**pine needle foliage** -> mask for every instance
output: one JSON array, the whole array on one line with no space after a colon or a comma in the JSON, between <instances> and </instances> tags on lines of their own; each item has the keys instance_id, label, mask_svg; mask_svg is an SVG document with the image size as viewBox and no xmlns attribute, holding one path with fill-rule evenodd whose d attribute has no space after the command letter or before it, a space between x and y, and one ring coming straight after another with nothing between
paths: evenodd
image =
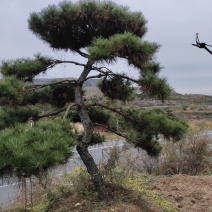
<instances>
[{"instance_id":1,"label":"pine needle foliage","mask_svg":"<svg viewBox=\"0 0 212 212\"><path fill-rule=\"evenodd\" d=\"M8 128L0 132L0 175L2 176L6 174L9 175L15 175L19 177L29 177L33 175L38 176L41 172L45 171L51 167L57 166L62 163L66 163L72 154L71 147L76 143L75 138L71 131L69 123L54 122L46 120L34 123L36 124L32 128L27 124L17 124L12 128Z\"/></svg>"},{"instance_id":2,"label":"pine needle foliage","mask_svg":"<svg viewBox=\"0 0 212 212\"><path fill-rule=\"evenodd\" d=\"M20 95L19 96L19 91L21 91L24 87L24 83L16 78L15 76L9 76L11 77L7 77L3 80L0 80L0 105L6 105L8 104L13 105L18 103Z\"/></svg>"},{"instance_id":3,"label":"pine needle foliage","mask_svg":"<svg viewBox=\"0 0 212 212\"><path fill-rule=\"evenodd\" d=\"M125 80L122 76L118 75L116 76L106 78L108 77L105 77L98 85L98 86L104 95L108 97L113 100L117 99L123 101L128 101L133 99L133 92L134 90L132 86L131 87L131 83L129 80ZM124 92L124 96L123 94Z\"/></svg>"},{"instance_id":4,"label":"pine needle foliage","mask_svg":"<svg viewBox=\"0 0 212 212\"><path fill-rule=\"evenodd\" d=\"M67 104L66 103L74 102L75 99L74 88L72 84L64 83L63 84L51 85L50 88L51 91L49 93L50 101L48 102L54 106L59 107L63 107Z\"/></svg>"},{"instance_id":5,"label":"pine needle foliage","mask_svg":"<svg viewBox=\"0 0 212 212\"><path fill-rule=\"evenodd\" d=\"M159 47L159 45L155 43L151 43L146 41L141 41L140 37L139 37L134 34L130 32L126 32L123 34L116 34L106 39L102 38L98 38L94 40L90 46L87 49L90 55L89 56L90 59L97 62L107 61L108 63L115 61L118 57L122 58L127 59L129 65L132 65L137 68L142 69L144 65L146 62L151 61L152 58L155 53Z\"/></svg>"},{"instance_id":6,"label":"pine needle foliage","mask_svg":"<svg viewBox=\"0 0 212 212\"><path fill-rule=\"evenodd\" d=\"M93 106L88 109L88 113L90 118L93 123L97 123L99 124L106 125L108 124L111 117L110 112L97 106ZM78 113L76 112L78 111L70 111L68 115L68 118L73 122L79 122L81 121Z\"/></svg>"},{"instance_id":7,"label":"pine needle foliage","mask_svg":"<svg viewBox=\"0 0 212 212\"><path fill-rule=\"evenodd\" d=\"M101 37L108 38L113 35L118 33L131 32L138 36L143 36L146 31L146 26L145 28L146 21L141 13L137 12L130 12L127 7L120 6L110 1L94 1L80 1L74 4L70 2L63 2L57 6L50 6L38 13L32 13L29 20L29 29L40 38L50 44L50 46L57 49L72 50L77 50L89 46L95 37Z\"/></svg>"},{"instance_id":8,"label":"pine needle foliage","mask_svg":"<svg viewBox=\"0 0 212 212\"><path fill-rule=\"evenodd\" d=\"M41 103L45 104L51 102L51 94L50 96L51 91L50 86L47 87L38 89L34 89L33 91L33 89L29 91L26 90L24 94L20 103L20 104L24 106L30 104L34 104ZM30 86L29 87L30 89Z\"/></svg>"},{"instance_id":9,"label":"pine needle foliage","mask_svg":"<svg viewBox=\"0 0 212 212\"><path fill-rule=\"evenodd\" d=\"M166 139L170 139L179 140L182 138L186 131L188 126L185 122L179 120L173 115L168 114L161 110L154 110L134 109L130 109L126 111L127 117L131 118L126 118L125 127L127 130L127 137L129 142L134 144L134 146L146 150L149 155L158 155L162 148L159 141L159 136L163 135Z\"/></svg>"},{"instance_id":10,"label":"pine needle foliage","mask_svg":"<svg viewBox=\"0 0 212 212\"><path fill-rule=\"evenodd\" d=\"M164 101L164 100L169 98L171 93L171 89L169 85L168 87L167 80L164 78L160 78L156 75L152 73L151 72L153 71L149 71L142 74L142 78L140 80L141 91L146 94L150 97L156 97L161 100Z\"/></svg>"},{"instance_id":11,"label":"pine needle foliage","mask_svg":"<svg viewBox=\"0 0 212 212\"><path fill-rule=\"evenodd\" d=\"M1 72L3 75L4 76L16 76L16 78L26 81L32 81L33 78L37 75L41 73L44 73L48 68L48 67L52 65L51 59L41 56L39 54L35 56L35 59L25 58L15 60L7 61L3 61L2 64L1 68Z\"/></svg>"},{"instance_id":12,"label":"pine needle foliage","mask_svg":"<svg viewBox=\"0 0 212 212\"><path fill-rule=\"evenodd\" d=\"M17 123L23 123L28 121L29 117L34 117L35 119L38 117L40 109L39 111L39 108L37 106L28 104L27 106L23 107L22 106L10 107L6 106L0 107L0 129L5 129L5 128L14 126Z\"/></svg>"},{"instance_id":13,"label":"pine needle foliage","mask_svg":"<svg viewBox=\"0 0 212 212\"><path fill-rule=\"evenodd\" d=\"M47 104L47 103L58 108L63 107L67 104L66 103L74 102L75 99L74 94L74 88L72 84L68 83L62 83L60 84L54 84L47 86L44 88L36 89L28 91L26 89L26 91L23 96L21 102L19 102L20 105L35 104L39 103L43 104Z\"/></svg>"}]
</instances>

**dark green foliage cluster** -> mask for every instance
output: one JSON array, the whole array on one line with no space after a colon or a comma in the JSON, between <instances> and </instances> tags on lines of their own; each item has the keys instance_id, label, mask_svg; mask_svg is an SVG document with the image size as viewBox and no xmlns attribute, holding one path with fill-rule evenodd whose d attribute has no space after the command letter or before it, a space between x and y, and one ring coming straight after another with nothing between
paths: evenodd
<instances>
[{"instance_id":1,"label":"dark green foliage cluster","mask_svg":"<svg viewBox=\"0 0 212 212\"><path fill-rule=\"evenodd\" d=\"M24 81L32 81L33 78L37 75L41 73L43 73L53 64L51 59L49 58L38 55L37 56L36 54L35 59L31 59L27 58L27 59L24 58L15 60L7 61L3 61L2 64L1 68L1 72L3 75L4 76L16 76L17 79L20 79Z\"/></svg>"},{"instance_id":2,"label":"dark green foliage cluster","mask_svg":"<svg viewBox=\"0 0 212 212\"><path fill-rule=\"evenodd\" d=\"M100 62L105 61L109 62L116 61L117 57L127 59L129 65L132 65L142 70L143 66L147 63L145 62L151 61L153 56L159 47L158 44L154 43L150 43L146 41L141 41L140 37L139 37L134 34L130 32L126 32L123 34L116 34L114 35L109 38L103 39L105 38L98 38L93 41L91 45L87 48L89 53L89 58L94 61L98 61Z\"/></svg>"},{"instance_id":3,"label":"dark green foliage cluster","mask_svg":"<svg viewBox=\"0 0 212 212\"><path fill-rule=\"evenodd\" d=\"M95 107L91 107L88 109L88 113L90 118L93 123L96 123L103 124L103 125L108 123L110 118L110 113L108 111L101 108L97 106ZM77 112L78 111L70 111L68 115L68 116L71 120L71 121L75 122L79 122L81 121L79 116Z\"/></svg>"},{"instance_id":4,"label":"dark green foliage cluster","mask_svg":"<svg viewBox=\"0 0 212 212\"><path fill-rule=\"evenodd\" d=\"M140 71L141 76L144 74L148 73L151 74L156 74L156 75L160 72L161 68L160 63L154 61L150 61L150 62L144 64L141 70Z\"/></svg>"},{"instance_id":5,"label":"dark green foliage cluster","mask_svg":"<svg viewBox=\"0 0 212 212\"><path fill-rule=\"evenodd\" d=\"M135 109L131 109L126 112L127 116L126 121L126 126L125 126L128 131L126 136L131 139L127 140L132 143L137 147L139 147L147 151L151 155L156 155L160 153L161 147L158 141L158 136L163 135L167 139L173 138L173 139L177 140L181 139L186 131L188 126L185 122L179 120L175 117L173 115L167 114L161 110L155 110L157 111L151 110Z\"/></svg>"},{"instance_id":6,"label":"dark green foliage cluster","mask_svg":"<svg viewBox=\"0 0 212 212\"><path fill-rule=\"evenodd\" d=\"M47 170L50 167L52 167L62 163L66 163L72 153L71 148L75 143L75 138L71 131L69 123L65 122L62 123L60 122L44 120L35 123L33 127L27 124L18 124L13 128L8 128L1 131L0 136L0 174L1 176L6 174L10 175L14 174L19 177L29 177L32 175L38 176L40 172Z\"/></svg>"},{"instance_id":7,"label":"dark green foliage cluster","mask_svg":"<svg viewBox=\"0 0 212 212\"><path fill-rule=\"evenodd\" d=\"M27 122L30 117L34 117L36 119L39 113L39 108L33 105L28 105L24 107L21 106L11 107L6 106L0 107L0 129L5 129L5 128L14 126L17 123L22 123Z\"/></svg>"},{"instance_id":8,"label":"dark green foliage cluster","mask_svg":"<svg viewBox=\"0 0 212 212\"><path fill-rule=\"evenodd\" d=\"M21 103L19 104L23 105L41 103L47 103L53 105L51 106L60 107L66 106L64 105L69 102L73 102L75 100L74 93L74 89L72 84L68 83L63 83L59 84L55 83L57 84L52 84L43 88L33 89L31 91L27 91L25 92Z\"/></svg>"},{"instance_id":9,"label":"dark green foliage cluster","mask_svg":"<svg viewBox=\"0 0 212 212\"><path fill-rule=\"evenodd\" d=\"M110 118L110 116L109 112L99 107L91 107L88 112L91 119L93 123L106 124L107 124Z\"/></svg>"},{"instance_id":10,"label":"dark green foliage cluster","mask_svg":"<svg viewBox=\"0 0 212 212\"><path fill-rule=\"evenodd\" d=\"M90 0L88 1L80 1L77 3L73 4L69 2L64 2L57 6L50 6L38 13L32 13L29 20L29 29L39 37L50 44L53 48L69 50L77 50L89 46L95 37L100 37L107 38L118 33L131 32L138 36L143 36L146 31L145 25L146 21L141 13L131 12L125 7L121 7L110 1L105 1L103 2Z\"/></svg>"},{"instance_id":11,"label":"dark green foliage cluster","mask_svg":"<svg viewBox=\"0 0 212 212\"><path fill-rule=\"evenodd\" d=\"M21 122L22 123L27 121L32 116L35 120L39 115L41 109L35 105L39 104L49 104L56 107L63 107L66 103L75 101L74 94L74 89L71 83L53 83L50 85L42 88L34 88L34 85L30 83L25 84L23 81L18 79L14 75L9 77L4 77L0 82L0 106L1 104L0 113L0 130L7 127L12 126L17 122Z\"/></svg>"},{"instance_id":12,"label":"dark green foliage cluster","mask_svg":"<svg viewBox=\"0 0 212 212\"><path fill-rule=\"evenodd\" d=\"M98 132L97 132L93 133L93 135L91 141L89 145L90 146L102 143L106 141L106 140L105 136L100 135ZM83 134L79 134L77 140L79 140L79 142L82 138L84 134L82 133Z\"/></svg>"},{"instance_id":13,"label":"dark green foliage cluster","mask_svg":"<svg viewBox=\"0 0 212 212\"><path fill-rule=\"evenodd\" d=\"M142 74L142 78L140 80L141 91L146 94L150 97L156 97L161 100L163 101L169 97L170 97L171 93L171 89L167 83L166 79L164 78L160 78L156 75L151 73L152 72L147 72Z\"/></svg>"},{"instance_id":14,"label":"dark green foliage cluster","mask_svg":"<svg viewBox=\"0 0 212 212\"><path fill-rule=\"evenodd\" d=\"M7 77L1 80L0 81L0 105L8 105L6 104L12 105L17 104L21 96L19 92L22 91L23 93L24 83L22 81L18 80L17 79L15 76L10 76L12 77Z\"/></svg>"},{"instance_id":15,"label":"dark green foliage cluster","mask_svg":"<svg viewBox=\"0 0 212 212\"><path fill-rule=\"evenodd\" d=\"M11 78L6 78L0 81L0 105L4 105L9 104L12 106L17 105L23 106L28 104L47 103L57 107L63 107L66 103L75 101L74 94L74 89L72 85L67 83L55 84L50 85L43 88L32 89L34 85L25 86L22 81L18 80L14 77L9 77Z\"/></svg>"},{"instance_id":16,"label":"dark green foliage cluster","mask_svg":"<svg viewBox=\"0 0 212 212\"><path fill-rule=\"evenodd\" d=\"M51 97L50 93L51 91L50 86L42 88L36 89L30 89L30 85L29 87L29 91L25 90L27 91L23 94L23 98L21 103L20 104L24 106L28 104L33 104L42 103L40 104L44 103L45 104L50 102L51 101Z\"/></svg>"},{"instance_id":17,"label":"dark green foliage cluster","mask_svg":"<svg viewBox=\"0 0 212 212\"><path fill-rule=\"evenodd\" d=\"M75 100L74 89L73 85L69 83L60 83L62 84L52 85L51 84L50 89L51 91L49 93L50 103L55 106L58 107L63 107L68 102L73 102Z\"/></svg>"},{"instance_id":18,"label":"dark green foliage cluster","mask_svg":"<svg viewBox=\"0 0 212 212\"><path fill-rule=\"evenodd\" d=\"M111 99L113 100L116 99L123 101L127 101L132 100L133 96L133 92L134 90L132 86L130 81L125 79L120 75L116 75L118 76L109 77L109 80L106 76L98 85L98 86L103 93L105 95Z\"/></svg>"},{"instance_id":19,"label":"dark green foliage cluster","mask_svg":"<svg viewBox=\"0 0 212 212\"><path fill-rule=\"evenodd\" d=\"M106 141L105 137L101 135L98 133L94 133L91 141L91 145L99 144L105 142Z\"/></svg>"}]
</instances>

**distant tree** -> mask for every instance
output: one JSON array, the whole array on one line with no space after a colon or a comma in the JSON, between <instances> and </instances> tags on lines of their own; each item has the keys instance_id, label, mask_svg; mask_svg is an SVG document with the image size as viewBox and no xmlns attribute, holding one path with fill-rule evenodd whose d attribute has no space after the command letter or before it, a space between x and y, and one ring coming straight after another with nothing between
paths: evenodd
<instances>
[{"instance_id":1,"label":"distant tree","mask_svg":"<svg viewBox=\"0 0 212 212\"><path fill-rule=\"evenodd\" d=\"M109 192L93 159L88 150L89 145L101 142L102 138L94 133L94 126L103 126L115 133L122 136L136 147L144 149L151 155L158 155L161 149L158 139L159 133L167 138L181 139L187 127L185 123L162 111L150 111L139 108L130 108L119 106L112 104L117 100L124 102L132 100L133 84L140 86L141 92L164 101L169 95L171 90L165 79L158 76L161 69L159 64L153 59L160 45L142 40L147 30L146 21L140 12L131 12L125 7L117 5L110 1L91 1L81 1L77 3L63 2L57 6L51 5L37 13L32 13L28 21L30 30L42 40L48 43L53 49L64 50L79 54L87 62L83 63L75 61L64 61L36 55L34 59L21 59L3 62L1 68L3 78L0 83L1 108L0 115L0 125L2 129L15 126L17 122L25 122L33 115L35 122L39 119L64 113L63 117L71 117L83 123L84 133L78 137L76 149L86 167L97 190L101 197L109 197ZM59 64L64 63L72 64L83 67L79 77L75 80L66 80L38 86L32 83L34 77ZM94 78L99 78L103 81L98 85L102 92L111 102L98 102L86 100L83 90L83 85L87 80ZM139 76L135 79L126 74L116 73L103 65L115 62L120 58L124 58ZM122 130L118 131L115 127L110 127L110 120L109 115L112 113L117 114L122 123ZM51 104L56 109L43 114L41 105Z\"/></svg>"},{"instance_id":2,"label":"distant tree","mask_svg":"<svg viewBox=\"0 0 212 212\"><path fill-rule=\"evenodd\" d=\"M199 47L197 48L202 48L209 52L211 55L212 53L212 52L208 47L208 46L211 47L212 47L212 46L205 43L199 41L199 39L198 34L200 33L196 33L196 44L191 44L194 46Z\"/></svg>"}]
</instances>

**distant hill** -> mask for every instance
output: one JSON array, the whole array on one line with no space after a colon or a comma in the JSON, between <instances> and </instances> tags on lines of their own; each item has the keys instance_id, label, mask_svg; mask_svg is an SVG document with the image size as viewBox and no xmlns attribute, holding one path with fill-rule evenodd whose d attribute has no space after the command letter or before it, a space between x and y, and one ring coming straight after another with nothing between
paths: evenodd
<instances>
[{"instance_id":1,"label":"distant hill","mask_svg":"<svg viewBox=\"0 0 212 212\"><path fill-rule=\"evenodd\" d=\"M84 87L88 87L92 86L96 87L97 85L101 80L102 79L96 78L94 79L89 79L84 83Z\"/></svg>"}]
</instances>

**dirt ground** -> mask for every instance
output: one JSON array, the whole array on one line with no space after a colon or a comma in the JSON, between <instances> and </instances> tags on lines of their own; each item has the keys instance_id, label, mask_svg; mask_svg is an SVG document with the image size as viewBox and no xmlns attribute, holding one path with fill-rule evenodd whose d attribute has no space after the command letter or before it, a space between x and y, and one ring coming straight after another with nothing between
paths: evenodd
<instances>
[{"instance_id":1,"label":"dirt ground","mask_svg":"<svg viewBox=\"0 0 212 212\"><path fill-rule=\"evenodd\" d=\"M194 176L180 175L177 175L167 178L161 179L154 184L154 189L158 190L160 192L169 200L180 210L178 211L187 212L212 212L212 176Z\"/></svg>"}]
</instances>

